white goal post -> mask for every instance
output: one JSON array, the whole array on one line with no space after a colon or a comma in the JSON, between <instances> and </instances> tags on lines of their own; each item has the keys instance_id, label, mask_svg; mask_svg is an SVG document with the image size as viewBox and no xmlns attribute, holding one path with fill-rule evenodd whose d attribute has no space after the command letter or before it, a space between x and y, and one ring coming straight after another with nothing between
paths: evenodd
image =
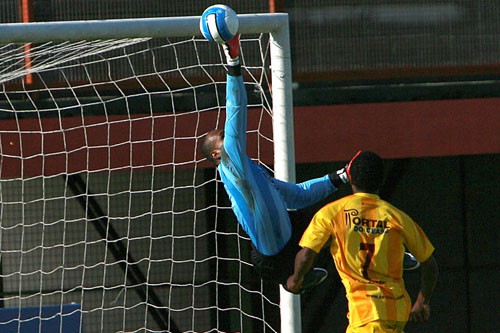
<instances>
[{"instance_id":1,"label":"white goal post","mask_svg":"<svg viewBox=\"0 0 500 333\"><path fill-rule=\"evenodd\" d=\"M293 121L292 77L288 18L288 14L239 14L240 31L241 35L269 33L270 64L272 88L272 130L274 150L274 174L278 179L295 182L294 136ZM199 29L199 17L181 17L88 21L77 21L0 24L0 45L32 43L41 44L48 42L73 42L95 40L118 40L124 38L160 38L201 36ZM300 298L281 289L280 294L281 332L296 333L301 332ZM0 74L0 81L6 81L10 80L8 71L4 70ZM30 68L25 68L23 74L30 74Z\"/></svg>"}]
</instances>

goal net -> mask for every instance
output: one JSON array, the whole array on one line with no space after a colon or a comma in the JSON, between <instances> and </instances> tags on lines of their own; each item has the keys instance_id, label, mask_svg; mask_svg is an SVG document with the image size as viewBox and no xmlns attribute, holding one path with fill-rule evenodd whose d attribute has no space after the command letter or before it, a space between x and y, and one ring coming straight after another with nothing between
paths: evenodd
<instances>
[{"instance_id":1,"label":"goal net","mask_svg":"<svg viewBox=\"0 0 500 333\"><path fill-rule=\"evenodd\" d=\"M249 239L239 228L217 174L198 153L200 140L208 130L223 127L225 110L225 74L222 50L198 36L198 17L179 18L21 24L0 24L0 80L2 87L0 94L0 331L105 332L276 332L280 330L279 291L256 278L249 259ZM248 141L250 157L267 166L279 178L293 180L293 128L291 122L290 72L287 17L282 14L240 15L244 77L249 97Z\"/></svg>"}]
</instances>

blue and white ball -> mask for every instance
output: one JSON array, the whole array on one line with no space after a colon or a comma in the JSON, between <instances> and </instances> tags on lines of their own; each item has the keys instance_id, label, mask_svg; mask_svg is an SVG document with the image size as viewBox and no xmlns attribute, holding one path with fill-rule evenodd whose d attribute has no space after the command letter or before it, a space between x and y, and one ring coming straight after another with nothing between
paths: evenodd
<instances>
[{"instance_id":1,"label":"blue and white ball","mask_svg":"<svg viewBox=\"0 0 500 333\"><path fill-rule=\"evenodd\" d=\"M239 26L238 16L233 9L225 5L218 4L208 7L202 14L200 21L200 28L201 32L206 39L212 42L220 43L224 43L232 39L237 34Z\"/></svg>"}]
</instances>

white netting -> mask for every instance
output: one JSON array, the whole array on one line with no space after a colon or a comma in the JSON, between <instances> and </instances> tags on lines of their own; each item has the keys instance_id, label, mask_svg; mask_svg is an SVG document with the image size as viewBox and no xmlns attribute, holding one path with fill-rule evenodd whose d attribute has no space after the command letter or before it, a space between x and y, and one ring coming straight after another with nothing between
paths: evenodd
<instances>
[{"instance_id":1,"label":"white netting","mask_svg":"<svg viewBox=\"0 0 500 333\"><path fill-rule=\"evenodd\" d=\"M1 248L0 301L5 309L0 309L0 328L52 327L50 331L83 332L275 332L278 313L276 290L266 291L251 269L249 262L249 241L239 230L215 171L197 153L200 138L208 131L224 124L225 77L220 49L201 39L143 39L46 43L35 45L5 45L0 48L0 146L1 150L0 191L0 244ZM248 142L251 156L268 164L272 162L272 141L269 72L269 42L266 34L242 40L244 72L249 94Z\"/></svg>"}]
</instances>

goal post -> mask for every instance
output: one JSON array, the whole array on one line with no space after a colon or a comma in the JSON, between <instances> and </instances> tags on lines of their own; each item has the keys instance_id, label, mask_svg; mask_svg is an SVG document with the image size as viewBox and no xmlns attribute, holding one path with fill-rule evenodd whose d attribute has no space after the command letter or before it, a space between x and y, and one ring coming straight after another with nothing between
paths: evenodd
<instances>
[{"instance_id":1,"label":"goal post","mask_svg":"<svg viewBox=\"0 0 500 333\"><path fill-rule=\"evenodd\" d=\"M158 296L152 290L162 282L148 283L155 261L151 244L148 253L132 259L132 241L165 240L154 232L155 218L164 214L153 207L154 194L172 192L168 217L174 219L176 215L191 214L191 207L177 213L176 184L182 189L182 181L176 180L176 171L171 175L170 184L157 191L154 171L146 180L152 188L136 190L133 184L139 176L133 172L140 169L171 168L171 163L154 150L173 141L177 143L166 150L172 154L183 149L183 140L189 136L174 137L183 130L175 123L185 121L180 116L143 118L130 112L124 117L106 113L113 106L131 108L134 104L151 110L162 96L147 87L145 76L130 64L138 58L149 59L148 70L157 71L158 60L154 54L140 50L136 53L118 48L135 47L136 43L155 38L185 38L192 41L200 37L198 17L179 17L91 21L73 21L0 24L0 52L5 59L0 61L0 81L3 89L1 98L10 109L2 109L8 119L1 124L0 148L4 164L14 165L11 170L2 170L0 177L6 180L0 189L5 207L12 207L12 214L20 214L21 222L2 223L2 235L21 227L21 249L6 249L21 263L17 272L0 270L0 277L20 276L20 281L33 275L39 276L40 288L36 293L42 308L44 295L43 288L51 284L42 278L50 273L41 262L40 268L25 272L30 260L23 261L24 253L44 253L68 244L82 247L83 253L90 249L85 243L98 243L104 238L113 247L103 250L103 262L94 263L86 257L82 263L73 262L75 271L65 273L64 265L53 270L62 270L61 295L77 290L82 294L87 290L101 289L114 297L112 303L124 297L124 304L132 301L126 286L132 282L115 283L108 257L114 255L127 276L131 276L143 304L157 321L158 329L176 332L176 325L168 319L185 308L164 309ZM276 178L294 182L295 175L291 56L287 14L239 14L240 34L269 34L270 69L272 86L271 111L274 173ZM86 212L85 218L91 220L100 232L100 238L91 238L87 227L81 230L86 234L76 242L71 242L73 235L64 233L63 243L55 243L48 248L49 236L42 236L41 243L30 248L25 248L28 227L22 218L31 214L27 206L42 207L40 220L32 223L43 233L54 227L62 233L67 227L64 223L81 222L81 218L73 217L70 210L52 221L46 222L46 216L52 214L49 207L57 199L65 207L72 205L69 198L76 198ZM103 194L109 196L104 205L110 211L113 207L113 198L126 195L127 189L113 189L112 179L126 176L115 176L115 170L132 170L127 183L133 194L152 202L150 210L134 207L134 198L129 193L128 206L115 221L119 232L114 231L109 213L100 210L93 198ZM86 62L85 57L94 56L100 60L110 50L112 59L129 66L133 76L104 83L90 79L94 64ZM280 290L281 332L301 332L300 297ZM179 74L189 87L176 92L182 100L186 90L195 95L204 93L205 80L197 86L184 74L193 70L190 65L181 66L174 46L176 68L172 72L158 71L153 81L164 85L168 95L172 91L164 76ZM60 65L62 84L54 89L46 82L46 75L40 75L38 84L43 91L9 91L8 85L14 81L17 87L30 90L22 78ZM65 281L78 269L93 275L92 265L104 266L102 286L81 285L66 291ZM122 227L120 219L143 221L149 219L151 235L136 237L132 226ZM64 183L72 192L50 194L43 187L61 175L65 176ZM103 191L95 194L90 189L94 173L108 173ZM83 106L80 99L80 83L73 85L70 81L77 80L86 81L85 89L92 91L93 101ZM31 198L25 190L31 182L42 188L40 196ZM52 58L53 54L62 50L53 43L75 42L78 46L63 50L63 55ZM165 123L173 126L171 139L157 134ZM130 96L125 96L124 81L134 81L137 87ZM104 85L118 97L106 96L94 89L93 85ZM85 114L89 109L111 121L104 124ZM39 117L37 126L34 121L29 129L22 126L22 117ZM103 76L111 76L113 71L109 60L102 60ZM195 158L190 162L181 161L177 170L202 163ZM133 138L136 131L147 133L144 127L151 129L151 138ZM19 201L11 201L4 192L13 187ZM204 118L193 114L188 118L197 128ZM194 261L198 262L196 258L186 258L181 261L165 259L170 265ZM21 310L24 290L20 285L16 302ZM129 164L125 165L115 162L118 155L128 157ZM192 175L192 191L196 194L198 174ZM38 102L34 96L41 94L50 98L49 102ZM181 105L171 96L167 100L173 109ZM19 96L29 108L21 107L12 95ZM40 153L29 153L30 149L36 150L30 140L40 145ZM61 119L66 113L79 115L74 119ZM83 171L87 183L73 176ZM108 156L107 162L92 156L99 149L98 156ZM175 292L170 285L167 298L171 301ZM136 154L137 148L150 150L145 154ZM191 215L196 221L197 214L209 208L202 208ZM111 133L122 133L124 138L115 139ZM202 71L212 71L204 64L198 64ZM190 305L192 313L198 310L199 305ZM208 75L216 89L220 84ZM20 185L11 185L10 178L19 181ZM9 209L3 209L1 214L7 218ZM59 96L64 89L69 90L69 95ZM74 142L81 142L86 148L82 150ZM181 242L189 236L182 235L176 241ZM76 104L69 100L72 96L79 100ZM195 99L196 110L203 109ZM100 138L100 133L107 133L108 138ZM31 43L33 47L25 48L23 43ZM80 67L66 64L76 61ZM188 137L197 143L197 137L192 135ZM42 122L40 117L55 119ZM60 151L50 150L58 144ZM169 231L176 234L172 223ZM27 57L32 63L23 65ZM219 101L218 109L223 108L223 102ZM169 265L170 277L175 274ZM122 306L124 313L130 308ZM194 50L202 53L195 44ZM193 315L193 332L196 319ZM266 46L260 52L267 53ZM22 317L18 314L18 326ZM101 308L103 319L106 312ZM40 318L44 310L38 311Z\"/></svg>"}]
</instances>

